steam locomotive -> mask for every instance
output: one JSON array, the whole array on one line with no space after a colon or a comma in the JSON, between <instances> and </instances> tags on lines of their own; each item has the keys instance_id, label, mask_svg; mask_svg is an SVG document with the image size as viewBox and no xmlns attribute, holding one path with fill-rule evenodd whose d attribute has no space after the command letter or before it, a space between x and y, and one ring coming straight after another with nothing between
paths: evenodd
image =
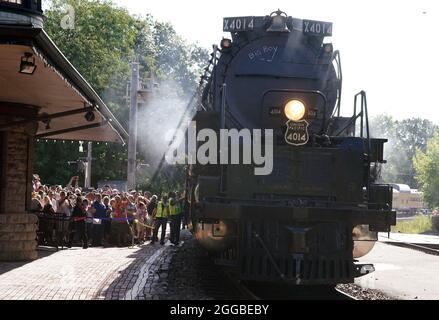
<instances>
[{"instance_id":1,"label":"steam locomotive","mask_svg":"<svg viewBox=\"0 0 439 320\"><path fill-rule=\"evenodd\" d=\"M377 232L387 232L396 222L396 215L392 208L392 186L375 183L382 163L385 139L372 139L369 132L366 95L364 91L356 95L353 116L341 116L342 73L340 55L327 40L332 34L332 23L294 18L279 10L267 16L255 16L224 18L224 32L231 32L231 39L223 39L220 46L215 46L208 65L201 80L196 103L197 111L194 117L197 133L207 127L219 133L225 129L270 129L273 133L273 170L270 175L258 176L254 174L255 164L191 164L187 170L186 192L190 206L190 227L197 240L213 255L216 263L232 270L235 276L243 281L297 285L328 285L353 282L354 278L374 271L373 265L358 263L356 259L368 253L377 239Z\"/></svg>"}]
</instances>

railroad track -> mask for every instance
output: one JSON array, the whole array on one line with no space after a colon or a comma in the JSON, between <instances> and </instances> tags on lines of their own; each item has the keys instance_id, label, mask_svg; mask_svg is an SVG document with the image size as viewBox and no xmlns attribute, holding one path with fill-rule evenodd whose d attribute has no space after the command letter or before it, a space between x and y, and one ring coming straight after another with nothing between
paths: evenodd
<instances>
[{"instance_id":1,"label":"railroad track","mask_svg":"<svg viewBox=\"0 0 439 320\"><path fill-rule=\"evenodd\" d=\"M439 245L427 244L419 244L404 242L384 242L387 244L406 248L414 250L423 252L427 254L435 255L439 255Z\"/></svg>"},{"instance_id":2,"label":"railroad track","mask_svg":"<svg viewBox=\"0 0 439 320\"><path fill-rule=\"evenodd\" d=\"M332 286L304 287L299 287L273 286L250 284L234 279L229 273L223 270L228 280L241 296L243 300L359 300L351 295L343 291Z\"/></svg>"},{"instance_id":3,"label":"railroad track","mask_svg":"<svg viewBox=\"0 0 439 320\"><path fill-rule=\"evenodd\" d=\"M231 285L237 292L242 298L244 300L260 300L262 299L258 296L247 287L244 283L232 276L232 274L226 270L222 269L221 270L221 271L225 276Z\"/></svg>"},{"instance_id":4,"label":"railroad track","mask_svg":"<svg viewBox=\"0 0 439 320\"><path fill-rule=\"evenodd\" d=\"M354 301L359 300L359 299L341 290L336 288L335 290L337 291L340 296L340 300L350 300Z\"/></svg>"}]
</instances>

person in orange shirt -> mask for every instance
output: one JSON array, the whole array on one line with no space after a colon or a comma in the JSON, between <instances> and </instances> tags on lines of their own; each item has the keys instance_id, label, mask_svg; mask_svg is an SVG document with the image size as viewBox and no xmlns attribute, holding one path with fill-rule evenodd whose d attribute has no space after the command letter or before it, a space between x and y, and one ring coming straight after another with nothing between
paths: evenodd
<instances>
[{"instance_id":1,"label":"person in orange shirt","mask_svg":"<svg viewBox=\"0 0 439 320\"><path fill-rule=\"evenodd\" d=\"M122 199L120 196L116 196L115 201L113 214L112 221L112 229L114 232L116 239L116 243L118 247L120 247L125 244L125 237L129 229L127 218L127 206L128 204L126 198Z\"/></svg>"}]
</instances>

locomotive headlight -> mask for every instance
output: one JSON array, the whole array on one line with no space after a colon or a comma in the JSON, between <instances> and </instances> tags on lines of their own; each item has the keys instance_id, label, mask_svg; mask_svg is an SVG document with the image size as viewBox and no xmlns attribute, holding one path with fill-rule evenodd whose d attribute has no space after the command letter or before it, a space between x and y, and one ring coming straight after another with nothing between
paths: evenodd
<instances>
[{"instance_id":1,"label":"locomotive headlight","mask_svg":"<svg viewBox=\"0 0 439 320\"><path fill-rule=\"evenodd\" d=\"M298 121L302 120L305 116L306 112L306 108L303 102L302 102L298 100L291 100L286 104L285 109L285 114L287 118L293 121Z\"/></svg>"}]
</instances>

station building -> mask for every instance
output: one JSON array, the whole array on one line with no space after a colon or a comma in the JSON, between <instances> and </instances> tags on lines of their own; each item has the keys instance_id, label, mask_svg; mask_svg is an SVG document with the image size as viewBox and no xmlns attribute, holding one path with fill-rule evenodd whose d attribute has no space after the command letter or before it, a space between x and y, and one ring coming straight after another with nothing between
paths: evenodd
<instances>
[{"instance_id":1,"label":"station building","mask_svg":"<svg viewBox=\"0 0 439 320\"><path fill-rule=\"evenodd\" d=\"M124 143L128 137L127 133L93 89L56 46L44 30L44 18L40 0L0 0L0 261L17 261L37 259L36 243L37 217L29 213L31 202L33 167L33 154L35 139L44 139L111 142Z\"/></svg>"}]
</instances>

